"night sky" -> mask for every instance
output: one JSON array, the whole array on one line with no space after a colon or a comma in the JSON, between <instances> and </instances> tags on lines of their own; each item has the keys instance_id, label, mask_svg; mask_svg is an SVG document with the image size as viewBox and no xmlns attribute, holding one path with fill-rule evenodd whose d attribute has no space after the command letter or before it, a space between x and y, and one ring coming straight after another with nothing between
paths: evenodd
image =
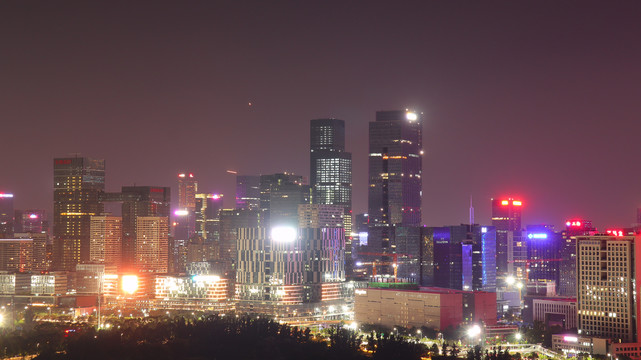
<instances>
[{"instance_id":1,"label":"night sky","mask_svg":"<svg viewBox=\"0 0 641 360\"><path fill-rule=\"evenodd\" d=\"M108 192L130 184L171 186L176 198L176 173L181 170L193 171L199 179L201 192L224 192L226 207L233 207L235 178L227 169L252 174L292 171L309 177L309 120L328 116L347 121L347 147L354 159L354 213L366 211L368 125L377 111L410 108L424 112L423 223L435 226L467 222L470 194L474 198L477 222L490 223L490 198L508 195L524 199L523 224L550 223L559 226L568 217L591 218L597 227L627 226L636 221L636 208L641 205L641 169L639 151L641 124L641 2L633 1L297 1L184 1L124 1L15 1L0 2L0 190L15 193L15 208L53 208L52 159L76 153L106 160Z\"/></svg>"}]
</instances>

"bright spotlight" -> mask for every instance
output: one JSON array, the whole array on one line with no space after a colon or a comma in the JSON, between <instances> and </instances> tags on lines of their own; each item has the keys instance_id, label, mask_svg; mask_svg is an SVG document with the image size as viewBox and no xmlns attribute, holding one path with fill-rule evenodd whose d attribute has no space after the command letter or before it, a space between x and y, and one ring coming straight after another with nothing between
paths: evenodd
<instances>
[{"instance_id":1,"label":"bright spotlight","mask_svg":"<svg viewBox=\"0 0 641 360\"><path fill-rule=\"evenodd\" d=\"M282 242L292 242L297 238L297 233L296 228L283 226L280 226L272 228L271 233L271 237L273 241Z\"/></svg>"},{"instance_id":2,"label":"bright spotlight","mask_svg":"<svg viewBox=\"0 0 641 360\"><path fill-rule=\"evenodd\" d=\"M468 337L472 338L477 336L480 335L481 331L481 329L479 325L473 325L472 327L468 329L467 333Z\"/></svg>"},{"instance_id":3,"label":"bright spotlight","mask_svg":"<svg viewBox=\"0 0 641 360\"><path fill-rule=\"evenodd\" d=\"M511 285L515 283L515 279L514 276L508 276L505 280L508 285Z\"/></svg>"},{"instance_id":4,"label":"bright spotlight","mask_svg":"<svg viewBox=\"0 0 641 360\"><path fill-rule=\"evenodd\" d=\"M515 339L517 340L521 340L522 336L522 334L520 333L516 333L515 335Z\"/></svg>"},{"instance_id":5,"label":"bright spotlight","mask_svg":"<svg viewBox=\"0 0 641 360\"><path fill-rule=\"evenodd\" d=\"M138 276L134 275L123 275L122 278L122 289L125 293L132 294L138 289Z\"/></svg>"},{"instance_id":6,"label":"bright spotlight","mask_svg":"<svg viewBox=\"0 0 641 360\"><path fill-rule=\"evenodd\" d=\"M414 121L418 119L418 117L416 113L412 112L407 112L406 115L406 119L410 121Z\"/></svg>"}]
</instances>

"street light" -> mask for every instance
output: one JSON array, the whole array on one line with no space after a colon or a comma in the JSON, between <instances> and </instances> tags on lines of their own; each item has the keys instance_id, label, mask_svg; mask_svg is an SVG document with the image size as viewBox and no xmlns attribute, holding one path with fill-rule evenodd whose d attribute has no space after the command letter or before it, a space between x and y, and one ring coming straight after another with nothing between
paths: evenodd
<instances>
[{"instance_id":1,"label":"street light","mask_svg":"<svg viewBox=\"0 0 641 360\"><path fill-rule=\"evenodd\" d=\"M520 341L522 338L522 334L520 333L516 333L515 335L515 339L518 341Z\"/></svg>"},{"instance_id":2,"label":"street light","mask_svg":"<svg viewBox=\"0 0 641 360\"><path fill-rule=\"evenodd\" d=\"M481 330L480 326L475 324L476 325L474 325L468 329L467 333L468 337L473 338L481 334Z\"/></svg>"}]
</instances>

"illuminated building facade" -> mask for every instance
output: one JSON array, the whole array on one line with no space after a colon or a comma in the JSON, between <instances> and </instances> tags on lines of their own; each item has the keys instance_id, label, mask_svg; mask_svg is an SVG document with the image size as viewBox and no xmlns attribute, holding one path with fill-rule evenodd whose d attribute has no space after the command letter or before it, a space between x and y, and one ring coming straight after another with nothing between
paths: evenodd
<instances>
[{"instance_id":1,"label":"illuminated building facade","mask_svg":"<svg viewBox=\"0 0 641 360\"><path fill-rule=\"evenodd\" d=\"M376 121L369 123L369 186L368 199L369 231L367 251L375 253L386 253L393 254L395 245L390 241L391 233L390 227L394 225L413 226L420 226L421 222L422 174L422 120L419 114L407 111L378 111L376 115ZM391 273L391 267L384 267L380 270L384 273ZM389 261L390 257L382 256L383 262Z\"/></svg>"},{"instance_id":2,"label":"illuminated building facade","mask_svg":"<svg viewBox=\"0 0 641 360\"><path fill-rule=\"evenodd\" d=\"M233 271L236 267L238 255L237 248L237 236L239 228L254 228L259 226L260 220L260 214L258 210L238 209L225 209L220 211L220 236L218 258L222 264L224 272L229 274L229 278L234 279L233 275Z\"/></svg>"},{"instance_id":3,"label":"illuminated building facade","mask_svg":"<svg viewBox=\"0 0 641 360\"><path fill-rule=\"evenodd\" d=\"M0 193L0 238L8 238L13 237L14 227L14 209L13 194L5 193Z\"/></svg>"},{"instance_id":4,"label":"illuminated building facade","mask_svg":"<svg viewBox=\"0 0 641 360\"><path fill-rule=\"evenodd\" d=\"M540 281L553 282L558 286L559 280L559 268L561 263L560 252L562 240L561 234L555 232L553 225L528 225L524 234L523 239L526 243L527 253L527 259L526 276L529 281Z\"/></svg>"},{"instance_id":5,"label":"illuminated building facade","mask_svg":"<svg viewBox=\"0 0 641 360\"><path fill-rule=\"evenodd\" d=\"M48 223L46 218L46 214L45 210L39 209L30 209L26 210L16 210L15 213L14 232L19 233L39 233L48 232Z\"/></svg>"},{"instance_id":6,"label":"illuminated building facade","mask_svg":"<svg viewBox=\"0 0 641 360\"><path fill-rule=\"evenodd\" d=\"M26 262L31 265L30 266L23 268L28 271L45 271L49 270L49 264L47 258L47 248L48 234L40 232L42 233L15 233L14 239L26 240L30 240L31 242L29 253L31 253L31 260Z\"/></svg>"},{"instance_id":7,"label":"illuminated building facade","mask_svg":"<svg viewBox=\"0 0 641 360\"><path fill-rule=\"evenodd\" d=\"M263 227L238 229L238 260L236 274L236 291L237 307L243 311L274 314L290 314L295 310L300 315L306 314L312 317L320 308L324 311L344 305L345 278L344 269L344 229L340 228L273 228L271 234ZM341 312L331 312L338 317Z\"/></svg>"},{"instance_id":8,"label":"illuminated building facade","mask_svg":"<svg viewBox=\"0 0 641 360\"><path fill-rule=\"evenodd\" d=\"M345 121L337 119L315 119L310 122L310 182L313 192L314 204L339 205L344 208L345 226L347 234L351 233L352 173L352 164L351 153L345 152Z\"/></svg>"},{"instance_id":9,"label":"illuminated building facade","mask_svg":"<svg viewBox=\"0 0 641 360\"><path fill-rule=\"evenodd\" d=\"M162 217L146 216L137 218L136 226L135 257L135 268L139 271L144 272L163 273L167 273L168 269L169 253L168 228L168 217Z\"/></svg>"},{"instance_id":10,"label":"illuminated building facade","mask_svg":"<svg viewBox=\"0 0 641 360\"><path fill-rule=\"evenodd\" d=\"M33 239L0 239L0 270L5 271L13 271L20 272L31 271L33 266Z\"/></svg>"},{"instance_id":11,"label":"illuminated building facade","mask_svg":"<svg viewBox=\"0 0 641 360\"><path fill-rule=\"evenodd\" d=\"M260 176L254 175L238 175L236 178L236 209L258 210L260 207Z\"/></svg>"},{"instance_id":12,"label":"illuminated building facade","mask_svg":"<svg viewBox=\"0 0 641 360\"><path fill-rule=\"evenodd\" d=\"M223 207L223 194L196 194L196 234L202 238L209 242L218 242L220 237L220 212Z\"/></svg>"},{"instance_id":13,"label":"illuminated building facade","mask_svg":"<svg viewBox=\"0 0 641 360\"><path fill-rule=\"evenodd\" d=\"M508 255L509 247L518 248L521 241L521 217L522 201L509 198L503 198L501 199L492 199L492 224L496 229L496 256L497 278L505 278L509 273L508 264L515 261L514 254L510 260ZM520 278L524 278L524 274L510 274ZM510 231L512 236L510 240Z\"/></svg>"},{"instance_id":14,"label":"illuminated building facade","mask_svg":"<svg viewBox=\"0 0 641 360\"><path fill-rule=\"evenodd\" d=\"M486 226L462 224L458 226L452 226L428 228L433 241L434 286L438 287L468 291L482 291L495 292L497 283L496 276L496 259L494 251L496 244L497 232L494 226Z\"/></svg>"},{"instance_id":15,"label":"illuminated building facade","mask_svg":"<svg viewBox=\"0 0 641 360\"><path fill-rule=\"evenodd\" d=\"M559 285L557 289L560 296L576 297L576 280L577 276L576 259L577 254L576 237L592 235L596 234L596 230L592 225L591 220L577 219L566 220L566 226L561 234L562 238L560 252Z\"/></svg>"},{"instance_id":16,"label":"illuminated building facade","mask_svg":"<svg viewBox=\"0 0 641 360\"><path fill-rule=\"evenodd\" d=\"M266 175L260 175L260 186L261 198L260 202L261 218L262 225L284 226L282 225L295 226L298 224L298 205L311 203L311 187L305 183L305 179L301 176L285 173L276 173L278 174Z\"/></svg>"},{"instance_id":17,"label":"illuminated building facade","mask_svg":"<svg viewBox=\"0 0 641 360\"><path fill-rule=\"evenodd\" d=\"M161 232L169 234L170 200L170 188L166 187L140 186L128 186L122 188L121 198L122 204L122 229L123 233L122 240L122 268L126 270L135 270L135 263L140 260L136 258L138 250L136 244L138 240L137 229L139 229L138 222L141 217L158 217L167 219L161 223L168 227Z\"/></svg>"},{"instance_id":18,"label":"illuminated building facade","mask_svg":"<svg viewBox=\"0 0 641 360\"><path fill-rule=\"evenodd\" d=\"M425 326L443 331L448 328L455 328L461 325L474 323L479 324L496 325L496 294L486 292L471 292L437 288L420 288L420 290L409 290L390 288L371 288L355 289L355 320L359 323L375 324L391 328L401 326L408 328Z\"/></svg>"},{"instance_id":19,"label":"illuminated building facade","mask_svg":"<svg viewBox=\"0 0 641 360\"><path fill-rule=\"evenodd\" d=\"M186 309L190 310L197 309L222 310L228 310L232 308L232 304L229 300L229 296L227 280L216 275L200 275L178 276L157 275L155 278L155 302L156 306L166 309Z\"/></svg>"},{"instance_id":20,"label":"illuminated building facade","mask_svg":"<svg viewBox=\"0 0 641 360\"><path fill-rule=\"evenodd\" d=\"M638 259L639 247L635 245L635 236L594 235L594 236L576 236L577 252L577 294L578 316L578 334L584 336L597 336L611 339L617 342L632 342L636 340L639 318L638 314L639 302L635 302L635 291L639 288L637 271L640 265Z\"/></svg>"},{"instance_id":21,"label":"illuminated building facade","mask_svg":"<svg viewBox=\"0 0 641 360\"><path fill-rule=\"evenodd\" d=\"M102 215L101 216L91 216L90 231L91 235L90 240L90 261L120 267L122 254L122 217Z\"/></svg>"},{"instance_id":22,"label":"illuminated building facade","mask_svg":"<svg viewBox=\"0 0 641 360\"><path fill-rule=\"evenodd\" d=\"M54 269L62 270L73 270L78 263L89 261L90 251L90 217L103 213L104 207L101 198L104 191L105 169L105 161L87 158L75 157L73 158L54 158L54 179L53 252Z\"/></svg>"},{"instance_id":23,"label":"illuminated building facade","mask_svg":"<svg viewBox=\"0 0 641 360\"><path fill-rule=\"evenodd\" d=\"M196 205L196 195L198 192L198 183L195 178L193 173L178 173L178 205L180 209L186 209L190 211L195 211Z\"/></svg>"}]
</instances>

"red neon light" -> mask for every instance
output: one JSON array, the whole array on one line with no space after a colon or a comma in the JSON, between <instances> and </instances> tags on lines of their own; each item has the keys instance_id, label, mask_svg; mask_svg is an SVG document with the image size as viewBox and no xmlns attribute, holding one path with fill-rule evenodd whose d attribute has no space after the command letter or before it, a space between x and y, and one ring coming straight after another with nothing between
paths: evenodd
<instances>
[{"instance_id":1,"label":"red neon light","mask_svg":"<svg viewBox=\"0 0 641 360\"><path fill-rule=\"evenodd\" d=\"M150 191L153 192L161 193L164 192L164 189L160 188L151 188Z\"/></svg>"},{"instance_id":2,"label":"red neon light","mask_svg":"<svg viewBox=\"0 0 641 360\"><path fill-rule=\"evenodd\" d=\"M624 236L623 230L613 229L608 229L610 230L606 230L606 233L610 235L619 237Z\"/></svg>"},{"instance_id":3,"label":"red neon light","mask_svg":"<svg viewBox=\"0 0 641 360\"><path fill-rule=\"evenodd\" d=\"M522 202L520 201L514 201L511 203L515 206L522 206Z\"/></svg>"},{"instance_id":4,"label":"red neon light","mask_svg":"<svg viewBox=\"0 0 641 360\"><path fill-rule=\"evenodd\" d=\"M55 160L55 164L60 165L66 165L71 164L72 160L70 159L57 159L59 160Z\"/></svg>"},{"instance_id":5,"label":"red neon light","mask_svg":"<svg viewBox=\"0 0 641 360\"><path fill-rule=\"evenodd\" d=\"M509 201L507 200L503 200L502 202L501 200L501 205L502 205L504 206L509 204Z\"/></svg>"}]
</instances>

